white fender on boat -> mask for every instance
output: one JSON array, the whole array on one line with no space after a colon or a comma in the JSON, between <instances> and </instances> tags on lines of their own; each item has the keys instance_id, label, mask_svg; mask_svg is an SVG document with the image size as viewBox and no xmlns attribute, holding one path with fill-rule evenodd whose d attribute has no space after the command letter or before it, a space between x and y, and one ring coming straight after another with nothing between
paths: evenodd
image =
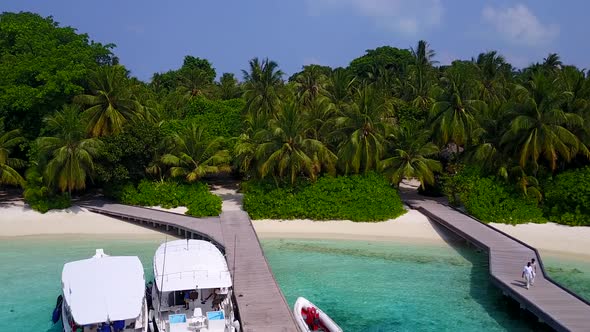
<instances>
[{"instance_id":1,"label":"white fender on boat","mask_svg":"<svg viewBox=\"0 0 590 332\"><path fill-rule=\"evenodd\" d=\"M148 317L148 321L151 322L154 320L154 315L155 317L154 310L149 310Z\"/></svg>"},{"instance_id":2,"label":"white fender on boat","mask_svg":"<svg viewBox=\"0 0 590 332\"><path fill-rule=\"evenodd\" d=\"M241 331L241 327L239 322L238 320L234 320L232 324L235 329L236 332L240 332Z\"/></svg>"}]
</instances>

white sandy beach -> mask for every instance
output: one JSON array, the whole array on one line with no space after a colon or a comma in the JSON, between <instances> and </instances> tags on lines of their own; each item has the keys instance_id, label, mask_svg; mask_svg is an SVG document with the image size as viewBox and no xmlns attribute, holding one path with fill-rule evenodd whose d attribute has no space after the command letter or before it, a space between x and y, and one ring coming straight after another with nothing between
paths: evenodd
<instances>
[{"instance_id":1,"label":"white sandy beach","mask_svg":"<svg viewBox=\"0 0 590 332\"><path fill-rule=\"evenodd\" d=\"M154 230L129 223L105 216L90 212L82 208L75 206L65 210L52 210L44 214L37 212L22 204L15 204L0 206L0 237L40 235L79 234L101 234L155 236L162 237L161 233Z\"/></svg>"},{"instance_id":2,"label":"white sandy beach","mask_svg":"<svg viewBox=\"0 0 590 332\"><path fill-rule=\"evenodd\" d=\"M261 238L287 238L320 239L367 240L384 240L443 243L445 239L453 240L452 236L433 226L427 218L417 211L411 210L398 218L381 222L354 222L347 220L315 221L309 220L252 220L256 231Z\"/></svg>"},{"instance_id":3,"label":"white sandy beach","mask_svg":"<svg viewBox=\"0 0 590 332\"><path fill-rule=\"evenodd\" d=\"M585 227L581 226L575 227L553 223L539 224L521 224L516 226L504 224L491 223L490 225L538 249L542 254L545 253L555 256L573 256L590 261L590 227Z\"/></svg>"},{"instance_id":4,"label":"white sandy beach","mask_svg":"<svg viewBox=\"0 0 590 332\"><path fill-rule=\"evenodd\" d=\"M262 238L334 239L353 240L398 241L420 243L443 243L457 239L440 227L432 224L428 219L417 211L411 210L399 218L382 222L355 222L343 220L325 221L297 220L256 220L252 221L258 235ZM154 230L87 211L83 208L77 207L59 211L55 210L42 214L32 210L20 203L0 205L0 237L39 235L82 234L105 234L158 236L162 234ZM491 224L495 227L527 243L548 254L570 256L590 261L590 227L572 227L549 223L545 224L527 224L514 226L502 224ZM184 208L180 207L166 211L184 213Z\"/></svg>"},{"instance_id":5,"label":"white sandy beach","mask_svg":"<svg viewBox=\"0 0 590 332\"><path fill-rule=\"evenodd\" d=\"M378 223L361 223L340 220L334 221L288 220L253 220L254 227L261 238L290 238L313 239L338 239L363 240L406 241L420 243L439 243L456 240L456 236L450 234L449 231L431 223L428 219L417 211L411 210L404 215L396 219ZM492 226L538 249L542 254L546 253L555 256L571 257L590 261L590 227L572 227L553 223L541 224L534 224L510 225L493 223Z\"/></svg>"},{"instance_id":6,"label":"white sandy beach","mask_svg":"<svg viewBox=\"0 0 590 332\"><path fill-rule=\"evenodd\" d=\"M186 211L188 211L188 208L181 206L174 208L169 208L169 209L161 207L162 206L149 206L151 207L146 207L148 208L169 212L181 214L185 214Z\"/></svg>"}]
</instances>

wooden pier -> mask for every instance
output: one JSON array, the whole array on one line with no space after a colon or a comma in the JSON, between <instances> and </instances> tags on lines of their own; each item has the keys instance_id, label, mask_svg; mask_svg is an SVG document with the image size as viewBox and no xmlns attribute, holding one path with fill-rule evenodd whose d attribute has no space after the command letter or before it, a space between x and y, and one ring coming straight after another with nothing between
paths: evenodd
<instances>
[{"instance_id":1,"label":"wooden pier","mask_svg":"<svg viewBox=\"0 0 590 332\"><path fill-rule=\"evenodd\" d=\"M113 203L100 200L81 201L79 205L90 211L129 221L154 227L163 231L173 232L183 238L207 239L217 245L225 254L228 266L232 274L234 294L242 331L249 332L298 332L291 310L280 289L269 266L247 213L239 208L231 208L227 211L224 199L224 210L219 217L195 218L185 215L152 209ZM230 199L241 199L240 194L235 194Z\"/></svg>"},{"instance_id":2,"label":"wooden pier","mask_svg":"<svg viewBox=\"0 0 590 332\"><path fill-rule=\"evenodd\" d=\"M409 192L402 193L402 199L411 207L418 210L429 218L465 239L480 248L488 252L489 256L489 270L491 281L502 290L504 294L516 300L522 308L526 309L536 315L539 319L558 331L590 331L590 303L551 279L546 273L540 256L536 249L496 229L452 208L441 199L431 199ZM534 286L527 290L521 276L523 268L531 258L535 258L538 263L537 273Z\"/></svg>"}]
</instances>

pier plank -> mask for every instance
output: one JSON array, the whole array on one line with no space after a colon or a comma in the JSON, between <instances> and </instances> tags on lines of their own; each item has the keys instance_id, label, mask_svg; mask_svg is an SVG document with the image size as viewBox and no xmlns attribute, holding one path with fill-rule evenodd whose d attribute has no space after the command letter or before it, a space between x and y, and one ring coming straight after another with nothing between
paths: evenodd
<instances>
[{"instance_id":1,"label":"pier plank","mask_svg":"<svg viewBox=\"0 0 590 332\"><path fill-rule=\"evenodd\" d=\"M402 190L402 199L411 207L418 210L432 220L476 245L486 250L489 254L489 271L492 282L515 300L557 331L590 331L590 303L571 292L552 280L547 274L543 266L541 258L535 249L496 229L452 208L443 199L432 199L418 195L414 192ZM524 282L521 278L522 268L531 258L535 258L538 263L535 284L528 291L524 286Z\"/></svg>"},{"instance_id":2,"label":"pier plank","mask_svg":"<svg viewBox=\"0 0 590 332\"><path fill-rule=\"evenodd\" d=\"M96 199L79 202L79 205L92 212L142 223L147 223L166 230L172 228L186 236L191 233L207 239L219 246L224 252L233 278L235 298L240 317L243 332L298 332L291 310L280 289L268 264L257 236L247 213L240 209L233 211L224 211L219 217L197 218L175 213L140 207L114 203L102 200Z\"/></svg>"}]
</instances>

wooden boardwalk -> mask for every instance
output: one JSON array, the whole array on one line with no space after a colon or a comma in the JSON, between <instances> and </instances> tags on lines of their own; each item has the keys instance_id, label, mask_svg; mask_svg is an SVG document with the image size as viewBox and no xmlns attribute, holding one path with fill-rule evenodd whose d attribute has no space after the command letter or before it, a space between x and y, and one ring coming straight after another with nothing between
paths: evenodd
<instances>
[{"instance_id":1,"label":"wooden boardwalk","mask_svg":"<svg viewBox=\"0 0 590 332\"><path fill-rule=\"evenodd\" d=\"M248 332L298 332L291 310L282 293L271 271L249 217L240 207L228 202L234 200L241 202L241 195L233 193L220 195L224 201L224 208L220 217L202 218L195 218L175 213L96 200L80 202L79 205L91 211L122 219L149 225L163 230L174 231L182 238L202 238L209 239L223 250L233 277L235 301L243 331Z\"/></svg>"},{"instance_id":2,"label":"wooden boardwalk","mask_svg":"<svg viewBox=\"0 0 590 332\"><path fill-rule=\"evenodd\" d=\"M152 209L115 203L97 199L95 200L89 200L77 203L81 206L92 212L147 225L152 225L153 227L164 228L168 231L174 229L179 237L188 238L206 238L210 240L218 246L223 246L224 240L222 235L219 217L196 218L185 215Z\"/></svg>"},{"instance_id":3,"label":"wooden boardwalk","mask_svg":"<svg viewBox=\"0 0 590 332\"><path fill-rule=\"evenodd\" d=\"M462 237L473 244L488 252L489 256L489 270L491 281L507 295L519 302L522 307L528 310L557 331L590 331L590 303L552 280L547 275L537 250L518 240L496 229L452 208L439 199L431 199L408 192L402 193L402 199L411 207L418 210L429 218ZM527 291L521 275L524 266L531 258L535 258L538 263L537 274L534 286Z\"/></svg>"}]
</instances>

